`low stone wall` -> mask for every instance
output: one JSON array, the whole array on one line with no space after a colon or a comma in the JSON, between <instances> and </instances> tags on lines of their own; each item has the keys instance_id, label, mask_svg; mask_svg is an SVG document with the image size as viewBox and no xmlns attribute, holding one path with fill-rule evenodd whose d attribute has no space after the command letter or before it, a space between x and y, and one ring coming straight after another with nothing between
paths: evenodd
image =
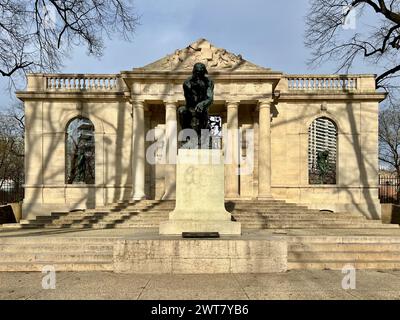
<instances>
[{"instance_id":1,"label":"low stone wall","mask_svg":"<svg viewBox=\"0 0 400 320\"><path fill-rule=\"evenodd\" d=\"M400 224L400 205L390 204L383 204L381 205L382 209L382 222L388 224Z\"/></svg>"},{"instance_id":2,"label":"low stone wall","mask_svg":"<svg viewBox=\"0 0 400 320\"><path fill-rule=\"evenodd\" d=\"M222 273L258 273L285 272L287 268L287 243L284 238L276 237L268 237L261 240L224 240L189 240L181 239L169 240L165 239L143 240L121 240L116 243L114 249L114 272L120 273L191 274L205 273L209 274Z\"/></svg>"},{"instance_id":3,"label":"low stone wall","mask_svg":"<svg viewBox=\"0 0 400 320\"><path fill-rule=\"evenodd\" d=\"M0 206L0 224L15 223L17 222L16 218L14 214L12 205L3 205L5 206Z\"/></svg>"}]
</instances>

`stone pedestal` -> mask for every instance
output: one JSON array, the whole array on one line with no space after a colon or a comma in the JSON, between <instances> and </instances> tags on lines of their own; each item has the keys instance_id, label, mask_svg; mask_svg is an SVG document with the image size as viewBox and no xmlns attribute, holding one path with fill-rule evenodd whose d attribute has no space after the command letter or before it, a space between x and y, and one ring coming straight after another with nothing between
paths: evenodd
<instances>
[{"instance_id":1,"label":"stone pedestal","mask_svg":"<svg viewBox=\"0 0 400 320\"><path fill-rule=\"evenodd\" d=\"M224 166L222 152L221 150L190 150L180 149L178 153L177 163L176 192L176 207L174 211L170 213L169 220L160 224L159 232L163 235L179 235L183 232L218 232L222 235L241 235L241 224L238 222L232 222L230 213L225 210L224 199Z\"/></svg>"}]
</instances>

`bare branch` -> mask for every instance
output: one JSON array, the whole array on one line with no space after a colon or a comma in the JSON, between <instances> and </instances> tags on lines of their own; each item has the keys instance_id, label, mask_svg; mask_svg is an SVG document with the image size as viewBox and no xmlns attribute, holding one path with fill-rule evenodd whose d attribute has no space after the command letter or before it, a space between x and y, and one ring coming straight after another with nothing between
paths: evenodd
<instances>
[{"instance_id":1,"label":"bare branch","mask_svg":"<svg viewBox=\"0 0 400 320\"><path fill-rule=\"evenodd\" d=\"M20 0L0 0L0 76L9 77L13 81L24 76L28 72L54 72L59 70L62 65L62 60L67 57L72 48L78 46L85 46L89 55L101 56L104 50L104 37L118 36L128 41L132 40L140 18L135 14L133 0L70 0L66 1L56 0L36 0L32 1Z\"/></svg>"},{"instance_id":2,"label":"bare branch","mask_svg":"<svg viewBox=\"0 0 400 320\"><path fill-rule=\"evenodd\" d=\"M398 57L400 46L400 0L311 0L311 7L306 22L305 45L313 49L309 65L315 66L328 61L336 61L338 65L336 72L343 71L348 72L356 62L362 60L370 65L375 65L380 74L376 80L377 88L394 89L391 84L394 80L393 76L397 75L400 70L400 61ZM356 13L359 21L364 16L376 16L373 25L352 31L345 30L343 27L345 19L349 18L351 13Z\"/></svg>"}]
</instances>

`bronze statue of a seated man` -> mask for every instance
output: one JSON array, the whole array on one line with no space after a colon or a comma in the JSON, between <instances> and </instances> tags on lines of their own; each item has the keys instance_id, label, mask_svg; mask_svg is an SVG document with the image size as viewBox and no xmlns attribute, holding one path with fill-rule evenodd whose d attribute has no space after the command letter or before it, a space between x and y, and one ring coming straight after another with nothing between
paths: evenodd
<instances>
[{"instance_id":1,"label":"bronze statue of a seated man","mask_svg":"<svg viewBox=\"0 0 400 320\"><path fill-rule=\"evenodd\" d=\"M186 106L183 106L178 109L179 118L182 129L193 129L197 134L199 139L196 143L200 144L201 131L205 129L209 131L210 129L208 109L213 102L214 88L214 82L207 76L208 72L205 65L202 63L196 63L193 68L192 76L187 79L183 84L184 94L186 102Z\"/></svg>"}]
</instances>

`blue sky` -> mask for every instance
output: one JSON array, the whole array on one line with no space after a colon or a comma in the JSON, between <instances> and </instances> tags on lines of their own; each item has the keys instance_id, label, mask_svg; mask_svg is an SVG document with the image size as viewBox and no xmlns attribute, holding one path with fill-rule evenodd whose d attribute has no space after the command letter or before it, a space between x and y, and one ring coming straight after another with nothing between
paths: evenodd
<instances>
[{"instance_id":1,"label":"blue sky","mask_svg":"<svg viewBox=\"0 0 400 320\"><path fill-rule=\"evenodd\" d=\"M205 38L218 47L222 47L233 53L240 54L247 60L259 65L287 73L331 73L335 71L334 65L327 64L316 69L310 69L307 65L307 60L310 56L310 51L304 47L305 18L309 5L308 0L171 0L134 0L136 9L141 18L141 23L138 27L133 42L128 43L115 39L107 41L104 56L100 59L87 56L84 48L75 48L70 58L65 60L64 67L60 72L71 73L117 73L122 70L127 70L145 65L188 45L200 38ZM0 109L11 103L14 98L5 90L6 80L0 77ZM352 71L356 73L372 73L366 66L361 65Z\"/></svg>"}]
</instances>

